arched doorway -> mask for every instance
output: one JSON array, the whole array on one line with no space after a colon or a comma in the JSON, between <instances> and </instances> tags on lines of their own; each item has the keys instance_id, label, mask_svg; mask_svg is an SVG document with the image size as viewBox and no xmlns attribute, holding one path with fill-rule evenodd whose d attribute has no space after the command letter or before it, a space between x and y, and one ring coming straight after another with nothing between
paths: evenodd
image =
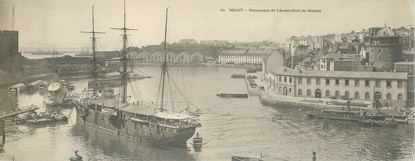
<instances>
[{"instance_id":1,"label":"arched doorway","mask_svg":"<svg viewBox=\"0 0 415 161\"><path fill-rule=\"evenodd\" d=\"M284 87L283 91L283 95L288 95L288 91L286 87Z\"/></svg>"},{"instance_id":2,"label":"arched doorway","mask_svg":"<svg viewBox=\"0 0 415 161\"><path fill-rule=\"evenodd\" d=\"M318 88L315 92L315 98L321 98L321 90L319 89Z\"/></svg>"}]
</instances>

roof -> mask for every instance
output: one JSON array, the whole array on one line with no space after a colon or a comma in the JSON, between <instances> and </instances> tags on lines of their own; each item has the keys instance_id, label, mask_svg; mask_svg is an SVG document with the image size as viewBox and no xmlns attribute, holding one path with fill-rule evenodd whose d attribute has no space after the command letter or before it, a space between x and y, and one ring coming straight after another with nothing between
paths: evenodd
<instances>
[{"instance_id":1,"label":"roof","mask_svg":"<svg viewBox=\"0 0 415 161\"><path fill-rule=\"evenodd\" d=\"M374 36L378 37L389 36L396 36L395 32L393 31L388 27L383 27L385 28L380 29Z\"/></svg>"},{"instance_id":2,"label":"roof","mask_svg":"<svg viewBox=\"0 0 415 161\"><path fill-rule=\"evenodd\" d=\"M342 56L341 55L340 53L329 53L321 57L323 59L331 58L334 59L338 59Z\"/></svg>"},{"instance_id":3,"label":"roof","mask_svg":"<svg viewBox=\"0 0 415 161\"><path fill-rule=\"evenodd\" d=\"M275 50L267 49L258 49L260 50L254 49L244 49L242 50L221 50L219 54L219 55L226 56L261 56L265 57L272 53Z\"/></svg>"},{"instance_id":4,"label":"roof","mask_svg":"<svg viewBox=\"0 0 415 161\"><path fill-rule=\"evenodd\" d=\"M407 73L401 72L372 72L350 71L302 71L284 67L285 68L280 68L276 71L271 71L272 74L277 75L284 75L302 77L313 77L334 78L349 78L353 79L354 78L363 79L367 78L368 79L402 79L406 80L407 78Z\"/></svg>"}]
</instances>

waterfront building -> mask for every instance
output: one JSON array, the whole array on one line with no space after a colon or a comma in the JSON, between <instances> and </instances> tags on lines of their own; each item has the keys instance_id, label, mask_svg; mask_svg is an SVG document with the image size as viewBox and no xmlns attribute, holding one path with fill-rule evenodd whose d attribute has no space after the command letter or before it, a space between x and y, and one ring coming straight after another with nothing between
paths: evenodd
<instances>
[{"instance_id":1,"label":"waterfront building","mask_svg":"<svg viewBox=\"0 0 415 161\"><path fill-rule=\"evenodd\" d=\"M138 54L138 62L148 63L151 62L151 54L148 52L145 51Z\"/></svg>"},{"instance_id":2,"label":"waterfront building","mask_svg":"<svg viewBox=\"0 0 415 161\"><path fill-rule=\"evenodd\" d=\"M268 89L275 91L277 94L286 96L307 98L330 99L337 99L342 98L371 102L377 99L385 106L396 107L410 105L406 103L410 97L410 91L413 84L409 79L407 73L403 72L390 72L336 71L314 71L298 70L284 67L284 55L280 53L273 53L264 59L263 66L263 79L269 84Z\"/></svg>"},{"instance_id":3,"label":"waterfront building","mask_svg":"<svg viewBox=\"0 0 415 161\"><path fill-rule=\"evenodd\" d=\"M164 54L162 52L158 51L154 53L151 55L151 62L154 63L159 63L163 62L164 58Z\"/></svg>"},{"instance_id":4,"label":"waterfront building","mask_svg":"<svg viewBox=\"0 0 415 161\"><path fill-rule=\"evenodd\" d=\"M131 51L127 53L127 58L131 61L129 62L137 63L139 60L139 54L135 51Z\"/></svg>"},{"instance_id":5,"label":"waterfront building","mask_svg":"<svg viewBox=\"0 0 415 161\"><path fill-rule=\"evenodd\" d=\"M241 64L245 63L252 64L261 64L263 59L273 52L275 50L265 50L249 49L245 49L243 50L221 50L218 55L218 59L219 63L226 64Z\"/></svg>"},{"instance_id":6,"label":"waterfront building","mask_svg":"<svg viewBox=\"0 0 415 161\"><path fill-rule=\"evenodd\" d=\"M19 66L19 59L21 55L18 51L18 31L17 31L0 30L0 68L4 71L9 73L14 72L14 73L18 72Z\"/></svg>"},{"instance_id":7,"label":"waterfront building","mask_svg":"<svg viewBox=\"0 0 415 161\"><path fill-rule=\"evenodd\" d=\"M205 57L202 53L198 52L196 52L192 54L191 57L191 63L204 63L205 61Z\"/></svg>"},{"instance_id":8,"label":"waterfront building","mask_svg":"<svg viewBox=\"0 0 415 161\"><path fill-rule=\"evenodd\" d=\"M282 67L275 71L271 71L265 75L267 81L271 88L280 95L283 95L295 97L316 98L337 99L343 98L364 101L369 101L378 100L385 106L392 106L397 107L406 105L408 80L407 73L387 72L361 72L339 71L304 71Z\"/></svg>"},{"instance_id":9,"label":"waterfront building","mask_svg":"<svg viewBox=\"0 0 415 161\"><path fill-rule=\"evenodd\" d=\"M178 63L190 63L191 54L190 56L189 52L185 51L181 52L177 57L178 60L179 58Z\"/></svg>"},{"instance_id":10,"label":"waterfront building","mask_svg":"<svg viewBox=\"0 0 415 161\"><path fill-rule=\"evenodd\" d=\"M177 55L177 54L173 52L168 52L167 55L166 59L167 57L167 63L175 63L177 58L176 59Z\"/></svg>"}]
</instances>

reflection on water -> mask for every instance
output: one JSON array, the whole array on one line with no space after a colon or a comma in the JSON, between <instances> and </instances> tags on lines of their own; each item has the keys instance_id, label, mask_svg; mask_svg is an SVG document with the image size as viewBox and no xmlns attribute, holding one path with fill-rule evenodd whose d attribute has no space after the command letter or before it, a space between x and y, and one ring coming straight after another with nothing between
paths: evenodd
<instances>
[{"instance_id":1,"label":"reflection on water","mask_svg":"<svg viewBox=\"0 0 415 161\"><path fill-rule=\"evenodd\" d=\"M81 138L86 145L86 146L92 149L100 149L102 153L106 156L110 156L113 158L117 158L121 160L135 160L139 161L143 160L169 160L171 161L196 160L188 153L186 148L182 148L153 146L146 143L124 137L120 137L115 134L105 132L99 129L94 128L89 126L85 126L82 124L77 124L72 130L72 136ZM86 156L87 158L89 157L100 160L99 159L94 156Z\"/></svg>"},{"instance_id":2,"label":"reflection on water","mask_svg":"<svg viewBox=\"0 0 415 161\"><path fill-rule=\"evenodd\" d=\"M215 95L219 93L246 93L246 86L243 79L231 79L230 75L234 73L242 73L243 69L208 67L184 67L182 68L172 68L171 73L192 102L201 109L202 113L201 119L202 127L198 129L205 143L200 152L195 152L188 141L189 149L177 148L156 147L88 127L76 126L76 120L75 111L71 114L68 124L53 125L38 127L10 126L6 142L6 151L16 156L16 160L66 160L73 155L75 149L87 160L211 160L228 161L232 155L251 156L258 156L261 152L267 156L264 160L311 160L313 150L317 152L317 160L412 160L411 151L414 144L414 127L409 125L400 125L396 127L366 127L353 122L348 122L309 118L305 114L305 109L298 107L270 107L261 105L257 96L244 99L220 98ZM157 93L159 77L159 67L138 67L141 71L153 77L149 79L137 80L132 82L134 88L128 92L132 100L154 101ZM39 93L29 94L22 93L18 101L8 103L8 108L13 108L35 104L45 110L42 97ZM87 80L81 80L74 84L79 93L87 86ZM62 111L68 115L72 112L69 108ZM180 82L185 79L186 85ZM181 78L180 73L185 74Z\"/></svg>"}]
</instances>

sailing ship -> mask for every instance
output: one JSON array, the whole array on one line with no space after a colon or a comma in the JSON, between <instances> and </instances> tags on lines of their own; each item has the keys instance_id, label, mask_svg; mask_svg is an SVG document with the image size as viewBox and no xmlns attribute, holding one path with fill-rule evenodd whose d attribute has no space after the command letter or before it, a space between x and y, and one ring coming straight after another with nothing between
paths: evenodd
<instances>
[{"instance_id":1,"label":"sailing ship","mask_svg":"<svg viewBox=\"0 0 415 161\"><path fill-rule=\"evenodd\" d=\"M188 140L195 134L196 128L202 126L198 121L198 110L193 111L190 107L181 108L179 107L170 110L166 108L165 91L166 80L169 75L169 68L167 66L166 38L167 30L167 25L168 9L166 9L165 39L164 44L164 61L162 65L160 85L161 92L160 103L150 104L146 104L142 102L127 102L127 84L129 77L129 73L127 69L128 60L126 51L127 39L127 31L132 29L126 28L125 0L124 1L124 28L114 28L123 31L123 55L121 59L122 68L120 78L122 85L119 97L110 92L112 91L100 93L97 89L97 84L93 85L92 95L84 98L79 101L76 109L77 113L77 117L83 125L100 129L120 135L146 142L154 144L181 146L186 146ZM92 44L93 58L92 56L93 67L92 74L95 82L97 79L97 73L95 57L95 37L94 22L94 10L92 7L92 21L93 25L92 32Z\"/></svg>"}]
</instances>

